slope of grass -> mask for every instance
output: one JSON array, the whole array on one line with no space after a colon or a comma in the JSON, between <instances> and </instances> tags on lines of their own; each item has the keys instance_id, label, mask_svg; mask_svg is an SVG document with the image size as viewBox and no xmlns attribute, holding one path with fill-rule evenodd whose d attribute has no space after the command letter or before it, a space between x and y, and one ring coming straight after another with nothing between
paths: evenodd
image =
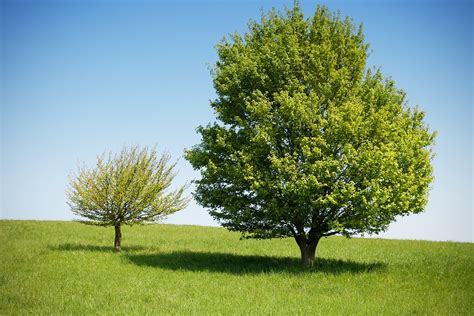
<instances>
[{"instance_id":1,"label":"slope of grass","mask_svg":"<svg viewBox=\"0 0 474 316\"><path fill-rule=\"evenodd\" d=\"M331 237L321 241L317 251L318 263L311 271L300 267L298 249L293 240L239 240L239 235L220 228L164 225L124 227L123 250L120 254L112 252L113 229L88 226L69 222L0 221L0 314L158 314L296 314L385 314L474 315L474 244L434 242Z\"/></svg>"}]
</instances>

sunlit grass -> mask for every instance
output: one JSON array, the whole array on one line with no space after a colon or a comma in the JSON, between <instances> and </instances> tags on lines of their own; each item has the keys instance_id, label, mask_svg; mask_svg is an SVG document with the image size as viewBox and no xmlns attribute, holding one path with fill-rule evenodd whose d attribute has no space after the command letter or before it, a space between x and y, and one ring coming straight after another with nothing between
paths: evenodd
<instances>
[{"instance_id":1,"label":"sunlit grass","mask_svg":"<svg viewBox=\"0 0 474 316\"><path fill-rule=\"evenodd\" d=\"M318 249L318 264L310 270L301 268L297 246L292 239L272 240L239 240L239 235L222 229L190 226L156 225L125 227L123 234L123 253L113 253L113 228L94 227L67 222L0 221L0 314L88 314L92 313L125 314L196 314L296 314L450 314L474 315L474 244L433 242L331 237L322 241Z\"/></svg>"}]
</instances>

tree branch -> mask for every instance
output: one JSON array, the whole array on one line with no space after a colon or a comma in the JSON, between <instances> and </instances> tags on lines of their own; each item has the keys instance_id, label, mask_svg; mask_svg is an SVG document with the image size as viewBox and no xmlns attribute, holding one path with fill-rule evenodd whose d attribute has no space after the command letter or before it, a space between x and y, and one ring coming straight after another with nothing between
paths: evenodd
<instances>
[{"instance_id":1,"label":"tree branch","mask_svg":"<svg viewBox=\"0 0 474 316\"><path fill-rule=\"evenodd\" d=\"M321 235L321 237L326 237L334 235L340 233L339 231L331 231L333 232L328 232Z\"/></svg>"}]
</instances>

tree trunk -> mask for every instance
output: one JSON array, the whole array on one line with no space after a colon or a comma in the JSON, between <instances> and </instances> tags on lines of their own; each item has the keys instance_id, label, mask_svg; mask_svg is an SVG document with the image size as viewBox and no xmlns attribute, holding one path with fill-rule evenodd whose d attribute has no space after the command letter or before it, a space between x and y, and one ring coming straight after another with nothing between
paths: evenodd
<instances>
[{"instance_id":1,"label":"tree trunk","mask_svg":"<svg viewBox=\"0 0 474 316\"><path fill-rule=\"evenodd\" d=\"M115 236L114 249L116 252L120 252L121 250L121 228L120 223L116 224L115 225Z\"/></svg>"},{"instance_id":2,"label":"tree trunk","mask_svg":"<svg viewBox=\"0 0 474 316\"><path fill-rule=\"evenodd\" d=\"M315 239L311 240L309 240L305 237L298 237L296 240L300 249L302 262L305 267L310 267L314 265L316 249L320 239L319 237Z\"/></svg>"}]
</instances>

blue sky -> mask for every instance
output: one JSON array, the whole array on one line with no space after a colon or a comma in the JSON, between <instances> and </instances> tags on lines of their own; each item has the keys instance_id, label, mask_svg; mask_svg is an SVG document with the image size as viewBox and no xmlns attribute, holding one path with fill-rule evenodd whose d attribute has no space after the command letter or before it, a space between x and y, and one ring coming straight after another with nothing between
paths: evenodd
<instances>
[{"instance_id":1,"label":"blue sky","mask_svg":"<svg viewBox=\"0 0 474 316\"><path fill-rule=\"evenodd\" d=\"M177 185L199 176L182 157L183 151L200 141L194 129L215 119L208 101L215 97L209 69L216 60L214 45L225 35L235 31L244 32L249 18L258 19L260 12L292 5L292 1L88 1L18 1L1 1L1 69L1 197L0 219L71 219L64 191L68 182L68 176L81 161L91 165L97 155L107 150L117 151L125 144L157 145L159 149L167 149L178 162L179 173ZM434 164L436 178L425 213L400 219L382 236L392 238L474 241L472 207L473 151L473 46L473 6L471 2L447 1L346 1L322 2L302 1L301 5L307 17L313 14L317 4L323 4L353 18L356 23L363 23L366 39L371 45L370 66L378 66L408 93L409 102L427 112L426 118L431 128L438 131ZM184 224L215 225L207 212L192 202L187 209L170 217L166 222Z\"/></svg>"}]
</instances>

